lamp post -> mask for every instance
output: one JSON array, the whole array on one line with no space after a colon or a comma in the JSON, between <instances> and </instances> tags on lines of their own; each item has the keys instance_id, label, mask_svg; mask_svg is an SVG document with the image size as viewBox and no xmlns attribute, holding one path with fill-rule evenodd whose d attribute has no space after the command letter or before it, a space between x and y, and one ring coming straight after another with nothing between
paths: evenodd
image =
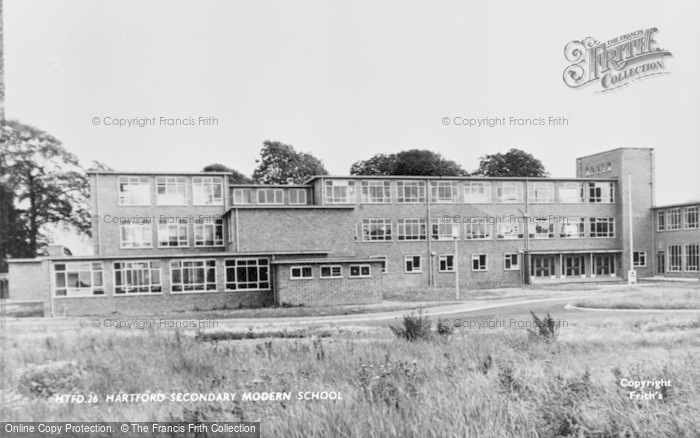
<instances>
[{"instance_id":1,"label":"lamp post","mask_svg":"<svg viewBox=\"0 0 700 438\"><path fill-rule=\"evenodd\" d=\"M458 241L460 236L459 225L457 224L453 224L452 233L454 241L454 257L453 264L455 275L455 288L456 300L458 301L460 300L459 281L459 274L458 251Z\"/></svg>"}]
</instances>

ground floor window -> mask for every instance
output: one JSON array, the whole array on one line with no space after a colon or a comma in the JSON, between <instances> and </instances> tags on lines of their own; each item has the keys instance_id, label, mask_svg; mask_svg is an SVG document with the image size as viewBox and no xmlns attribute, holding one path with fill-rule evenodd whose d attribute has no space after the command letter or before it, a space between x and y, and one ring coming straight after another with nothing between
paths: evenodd
<instances>
[{"instance_id":1,"label":"ground floor window","mask_svg":"<svg viewBox=\"0 0 700 438\"><path fill-rule=\"evenodd\" d=\"M633 263L634 267L646 267L647 263L646 262L646 252L634 252L633 255Z\"/></svg>"},{"instance_id":2,"label":"ground floor window","mask_svg":"<svg viewBox=\"0 0 700 438\"><path fill-rule=\"evenodd\" d=\"M696 244L690 244L685 246L686 258L686 271L695 272L700 271L700 245Z\"/></svg>"},{"instance_id":3,"label":"ground floor window","mask_svg":"<svg viewBox=\"0 0 700 438\"><path fill-rule=\"evenodd\" d=\"M668 272L678 272L682 270L682 249L681 245L672 245L668 247Z\"/></svg>"},{"instance_id":4,"label":"ground floor window","mask_svg":"<svg viewBox=\"0 0 700 438\"><path fill-rule=\"evenodd\" d=\"M158 261L134 261L130 262L114 262L115 288L114 290L115 294L155 293L161 292L161 263Z\"/></svg>"},{"instance_id":5,"label":"ground floor window","mask_svg":"<svg viewBox=\"0 0 700 438\"><path fill-rule=\"evenodd\" d=\"M472 255L472 270L475 271L486 271L487 269L487 255L485 254L476 254Z\"/></svg>"},{"instance_id":6,"label":"ground floor window","mask_svg":"<svg viewBox=\"0 0 700 438\"><path fill-rule=\"evenodd\" d=\"M55 296L81 296L104 295L103 272L102 262L87 262L83 263L73 262L71 263L58 263L54 265L55 291Z\"/></svg>"},{"instance_id":7,"label":"ground floor window","mask_svg":"<svg viewBox=\"0 0 700 438\"><path fill-rule=\"evenodd\" d=\"M313 272L311 266L291 266L290 269L290 279L304 279L313 278Z\"/></svg>"},{"instance_id":8,"label":"ground floor window","mask_svg":"<svg viewBox=\"0 0 700 438\"><path fill-rule=\"evenodd\" d=\"M422 271L421 262L421 256L405 256L405 273L416 273Z\"/></svg>"},{"instance_id":9,"label":"ground floor window","mask_svg":"<svg viewBox=\"0 0 700 438\"><path fill-rule=\"evenodd\" d=\"M342 278L342 266L338 265L322 265L320 268L320 278Z\"/></svg>"},{"instance_id":10,"label":"ground floor window","mask_svg":"<svg viewBox=\"0 0 700 438\"><path fill-rule=\"evenodd\" d=\"M438 255L439 268L439 272L454 272L454 255Z\"/></svg>"},{"instance_id":11,"label":"ground floor window","mask_svg":"<svg viewBox=\"0 0 700 438\"><path fill-rule=\"evenodd\" d=\"M518 253L505 253L504 256L504 270L520 270L520 263L519 265L520 258Z\"/></svg>"},{"instance_id":12,"label":"ground floor window","mask_svg":"<svg viewBox=\"0 0 700 438\"><path fill-rule=\"evenodd\" d=\"M380 260L381 262L381 273L383 274L387 274L388 272L388 257L386 256L370 256L370 258L375 258Z\"/></svg>"},{"instance_id":13,"label":"ground floor window","mask_svg":"<svg viewBox=\"0 0 700 438\"><path fill-rule=\"evenodd\" d=\"M371 269L370 265L350 265L349 267L350 271L350 275L349 275L351 278L356 277L371 277Z\"/></svg>"},{"instance_id":14,"label":"ground floor window","mask_svg":"<svg viewBox=\"0 0 700 438\"><path fill-rule=\"evenodd\" d=\"M173 292L194 291L216 290L216 261L212 259L210 260L199 260L171 261L170 265L171 273L171 288Z\"/></svg>"},{"instance_id":15,"label":"ground floor window","mask_svg":"<svg viewBox=\"0 0 700 438\"><path fill-rule=\"evenodd\" d=\"M226 287L227 290L270 290L269 269L269 260L266 258L245 258L243 259L230 259L225 261Z\"/></svg>"}]
</instances>

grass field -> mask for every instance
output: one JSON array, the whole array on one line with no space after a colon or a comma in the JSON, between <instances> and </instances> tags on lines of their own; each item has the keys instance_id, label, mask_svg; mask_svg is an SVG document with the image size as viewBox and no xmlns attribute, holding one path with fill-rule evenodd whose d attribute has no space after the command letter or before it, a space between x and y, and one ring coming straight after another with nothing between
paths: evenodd
<instances>
[{"instance_id":1,"label":"grass field","mask_svg":"<svg viewBox=\"0 0 700 438\"><path fill-rule=\"evenodd\" d=\"M325 337L315 336L299 339L254 339L213 342L217 337L196 337L194 332L148 331L117 332L88 328L58 332L27 342L29 333L13 333L7 341L2 355L3 395L0 417L17 421L261 421L263 436L305 437L346 436L379 437L520 436L543 437L566 436L698 436L697 408L700 404L700 322L695 318L642 316L630 322L604 316L594 322L573 320L561 330L558 342L542 342L521 329L455 330L452 335L411 342L396 338L386 326L324 328ZM120 393L238 393L234 402L187 402L105 403L106 395ZM631 399L621 379L640 380L662 379L670 381L672 386L653 391L655 399ZM53 393L94 394L100 398L97 404L57 404ZM290 401L243 401L239 398L246 392L291 392ZM299 391L324 391L340 393L342 400L296 400ZM318 329L309 329L307 335L318 334Z\"/></svg>"},{"instance_id":2,"label":"grass field","mask_svg":"<svg viewBox=\"0 0 700 438\"><path fill-rule=\"evenodd\" d=\"M683 287L673 290L665 289L660 291L650 290L628 294L624 296L611 298L606 297L577 301L571 304L577 307L600 308L625 309L698 309L700 312L700 288L693 286Z\"/></svg>"}]
</instances>

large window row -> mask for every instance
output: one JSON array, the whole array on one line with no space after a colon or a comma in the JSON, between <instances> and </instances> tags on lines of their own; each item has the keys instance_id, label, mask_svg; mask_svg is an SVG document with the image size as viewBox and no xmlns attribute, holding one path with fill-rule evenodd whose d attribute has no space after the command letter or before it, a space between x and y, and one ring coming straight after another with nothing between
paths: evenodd
<instances>
[{"instance_id":1,"label":"large window row","mask_svg":"<svg viewBox=\"0 0 700 438\"><path fill-rule=\"evenodd\" d=\"M129 176L119 176L118 181L118 204L125 206L147 206L152 204L151 177ZM156 205L173 206L188 205L188 186L186 177L164 176L155 178L155 189ZM223 205L224 181L223 177L192 177L191 181L192 203L199 206L210 205Z\"/></svg>"},{"instance_id":2,"label":"large window row","mask_svg":"<svg viewBox=\"0 0 700 438\"><path fill-rule=\"evenodd\" d=\"M291 266L289 269L291 280L304 280L315 279L313 265L299 265L297 266ZM335 279L344 278L343 267L340 265L326 264L328 265L320 265L319 269L320 279ZM348 278L367 278L372 277L370 264L350 264L348 267Z\"/></svg>"},{"instance_id":3,"label":"large window row","mask_svg":"<svg viewBox=\"0 0 700 438\"><path fill-rule=\"evenodd\" d=\"M454 222L452 217L432 218L429 229L425 218L402 218L396 220L395 237L393 232L392 219L388 218L378 218L364 219L358 225L361 229L360 240L364 242L407 241L426 241L428 237L428 229L431 240L454 240L455 238L465 240L524 239L525 228L523 220L500 220L496 221L476 220L462 224ZM541 218L532 218L529 224L529 237L533 239L551 239L558 238L562 239L589 238L615 238L615 219L610 217L596 218L570 217L543 217Z\"/></svg>"},{"instance_id":4,"label":"large window row","mask_svg":"<svg viewBox=\"0 0 700 438\"><path fill-rule=\"evenodd\" d=\"M395 181L395 189L392 194L392 185L390 180L377 180L363 181L331 179L325 181L324 190L324 199L326 204L353 204L359 202L365 204L380 204L396 202L400 204L413 203L426 203L428 195L432 204L453 203L481 204L504 203L524 203L526 195L528 203L615 203L615 184L611 182L563 182L529 181L526 194L524 181L452 181L446 180L430 181L429 187L426 187L426 181L414 180Z\"/></svg>"},{"instance_id":5,"label":"large window row","mask_svg":"<svg viewBox=\"0 0 700 438\"><path fill-rule=\"evenodd\" d=\"M206 247L223 246L223 219L203 216L193 221L193 237L192 246L197 247ZM159 248L190 247L190 228L186 222L174 223L162 220L156 227L156 240ZM125 223L120 225L120 248L128 249L153 248L153 228L150 223Z\"/></svg>"},{"instance_id":6,"label":"large window row","mask_svg":"<svg viewBox=\"0 0 700 438\"><path fill-rule=\"evenodd\" d=\"M286 204L291 205L307 205L307 189L301 188L235 188L232 192L234 205L285 205L285 191L286 193Z\"/></svg>"},{"instance_id":7,"label":"large window row","mask_svg":"<svg viewBox=\"0 0 700 438\"><path fill-rule=\"evenodd\" d=\"M682 208L680 207L663 210L657 210L656 219L656 227L657 231L673 231L685 229L696 229L700 228L700 206L690 206Z\"/></svg>"},{"instance_id":8,"label":"large window row","mask_svg":"<svg viewBox=\"0 0 700 438\"><path fill-rule=\"evenodd\" d=\"M700 244L686 244L684 245L669 245L667 248L667 260L668 258L667 272L700 272Z\"/></svg>"}]
</instances>

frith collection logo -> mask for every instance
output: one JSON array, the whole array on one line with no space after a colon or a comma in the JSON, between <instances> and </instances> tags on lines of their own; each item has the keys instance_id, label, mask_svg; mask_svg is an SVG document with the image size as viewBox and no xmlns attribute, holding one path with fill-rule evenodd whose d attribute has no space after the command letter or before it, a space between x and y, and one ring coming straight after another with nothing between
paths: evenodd
<instances>
[{"instance_id":1,"label":"frith collection logo","mask_svg":"<svg viewBox=\"0 0 700 438\"><path fill-rule=\"evenodd\" d=\"M594 83L599 82L602 88L597 93L612 91L629 85L636 80L656 75L667 74L664 57L673 55L668 51L658 47L656 42L653 38L658 29L654 28L639 30L612 39L602 43L591 37L586 38L581 41L573 41L565 46L565 57L571 64L564 70L563 79L566 85L572 88L580 88Z\"/></svg>"}]
</instances>

